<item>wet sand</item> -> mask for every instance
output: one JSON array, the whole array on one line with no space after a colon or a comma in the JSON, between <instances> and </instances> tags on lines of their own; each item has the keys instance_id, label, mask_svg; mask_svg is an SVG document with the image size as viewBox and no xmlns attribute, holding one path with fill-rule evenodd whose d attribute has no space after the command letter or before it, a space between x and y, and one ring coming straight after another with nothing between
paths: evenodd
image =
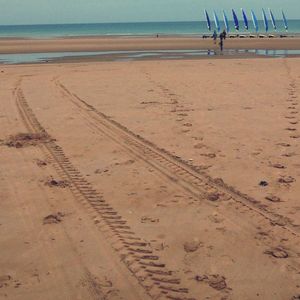
<instances>
[{"instance_id":1,"label":"wet sand","mask_svg":"<svg viewBox=\"0 0 300 300\"><path fill-rule=\"evenodd\" d=\"M0 115L0 245L0 298L15 299L217 299L297 299L300 293L300 163L299 91L300 58L262 59L254 59L109 62L39 65L1 66Z\"/></svg>"},{"instance_id":2,"label":"wet sand","mask_svg":"<svg viewBox=\"0 0 300 300\"><path fill-rule=\"evenodd\" d=\"M67 52L100 51L122 51L159 50L184 50L213 49L219 47L210 39L203 39L200 37L141 37L137 38L131 37L81 37L49 39L0 39L0 54L15 53ZM261 39L257 38L252 39L248 38L240 38L226 39L224 47L228 49L259 49L282 50L300 50L300 38L295 37L293 38L288 38L265 38Z\"/></svg>"}]
</instances>

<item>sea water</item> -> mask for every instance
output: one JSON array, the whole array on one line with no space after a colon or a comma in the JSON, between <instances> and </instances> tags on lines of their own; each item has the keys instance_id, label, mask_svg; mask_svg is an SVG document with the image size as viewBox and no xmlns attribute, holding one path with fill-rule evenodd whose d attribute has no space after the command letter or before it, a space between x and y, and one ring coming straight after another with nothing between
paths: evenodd
<instances>
[{"instance_id":1,"label":"sea water","mask_svg":"<svg viewBox=\"0 0 300 300\"><path fill-rule=\"evenodd\" d=\"M0 25L0 37L40 38L62 37L81 36L104 36L108 35L119 36L128 36L161 35L200 35L209 33L205 22L201 21L193 21L191 22L154 22L132 23L110 23L88 24L64 24L42 25L12 25L6 26ZM289 20L289 34L300 34L300 20ZM277 33L285 33L283 21L279 20L277 23ZM264 26L262 21L259 21L259 33L264 33ZM233 22L229 22L231 32L236 32L234 28ZM250 25L249 32L255 32L251 22ZM269 23L270 33L274 33L274 31ZM240 33L246 33L242 28L242 22ZM225 25L221 23L221 29Z\"/></svg>"},{"instance_id":2,"label":"sea water","mask_svg":"<svg viewBox=\"0 0 300 300\"><path fill-rule=\"evenodd\" d=\"M67 58L71 59L86 58L94 58L95 61L132 61L142 59L150 59L155 57L162 60L167 59L182 59L192 57L199 57L219 55L220 53L215 50L155 50L153 51L109 51L87 52L66 52L44 53L7 54L0 55L0 64L41 63L45 63L53 61L59 61ZM275 57L298 56L300 55L300 50L267 50L257 49L241 50L227 49L222 53L227 56L235 56L248 57L249 55Z\"/></svg>"}]
</instances>

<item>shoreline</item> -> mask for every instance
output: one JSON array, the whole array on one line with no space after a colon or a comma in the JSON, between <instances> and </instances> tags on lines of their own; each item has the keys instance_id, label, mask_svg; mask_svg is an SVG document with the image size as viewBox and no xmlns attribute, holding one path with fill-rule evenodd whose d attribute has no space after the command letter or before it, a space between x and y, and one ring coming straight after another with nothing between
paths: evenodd
<instances>
[{"instance_id":1,"label":"shoreline","mask_svg":"<svg viewBox=\"0 0 300 300\"><path fill-rule=\"evenodd\" d=\"M118 36L112 37L99 36L95 37L89 37L73 37L38 39L16 38L0 38L0 54L41 53L66 52L120 51L170 50L204 50L218 48L211 39L199 37L184 36L176 37L172 36L146 37L122 37ZM227 38L225 42L225 48L237 50L242 49L248 50L253 49L262 50L266 49L271 50L300 50L300 37L272 38L249 38Z\"/></svg>"}]
</instances>

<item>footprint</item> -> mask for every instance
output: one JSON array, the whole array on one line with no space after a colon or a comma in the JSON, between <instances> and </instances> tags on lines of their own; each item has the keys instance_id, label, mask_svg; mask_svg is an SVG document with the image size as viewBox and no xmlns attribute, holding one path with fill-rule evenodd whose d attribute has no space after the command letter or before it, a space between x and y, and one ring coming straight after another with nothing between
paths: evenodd
<instances>
[{"instance_id":1,"label":"footprint","mask_svg":"<svg viewBox=\"0 0 300 300\"><path fill-rule=\"evenodd\" d=\"M283 165L279 163L275 163L277 164L271 164L271 167L279 169L283 169L287 168Z\"/></svg>"},{"instance_id":2,"label":"footprint","mask_svg":"<svg viewBox=\"0 0 300 300\"><path fill-rule=\"evenodd\" d=\"M214 153L207 153L203 154L200 154L200 156L202 156L210 158L216 158L216 154Z\"/></svg>"},{"instance_id":3,"label":"footprint","mask_svg":"<svg viewBox=\"0 0 300 300\"><path fill-rule=\"evenodd\" d=\"M298 129L289 127L287 128L285 128L285 130L290 131L296 131Z\"/></svg>"},{"instance_id":4,"label":"footprint","mask_svg":"<svg viewBox=\"0 0 300 300\"><path fill-rule=\"evenodd\" d=\"M39 159L37 159L36 162L37 166L42 167L43 167L47 166L47 162Z\"/></svg>"},{"instance_id":5,"label":"footprint","mask_svg":"<svg viewBox=\"0 0 300 300\"><path fill-rule=\"evenodd\" d=\"M277 180L279 181L277 182L281 183L288 184L292 183L296 181L293 177L289 176L283 176Z\"/></svg>"},{"instance_id":6,"label":"footprint","mask_svg":"<svg viewBox=\"0 0 300 300\"><path fill-rule=\"evenodd\" d=\"M286 154L282 154L282 156L287 157L291 157L295 156L295 153L284 153Z\"/></svg>"},{"instance_id":7,"label":"footprint","mask_svg":"<svg viewBox=\"0 0 300 300\"><path fill-rule=\"evenodd\" d=\"M264 253L272 256L279 259L284 259L289 257L288 253L282 248L280 247L276 247L278 248L273 248L265 251Z\"/></svg>"},{"instance_id":8,"label":"footprint","mask_svg":"<svg viewBox=\"0 0 300 300\"><path fill-rule=\"evenodd\" d=\"M215 289L220 291L221 290L227 289L227 285L225 276L221 276L218 274L215 275L202 275L204 276L197 275L195 276L195 280L199 282L204 282L208 284L211 287Z\"/></svg>"},{"instance_id":9,"label":"footprint","mask_svg":"<svg viewBox=\"0 0 300 300\"><path fill-rule=\"evenodd\" d=\"M277 145L284 147L290 147L291 145L287 143L278 143Z\"/></svg>"},{"instance_id":10,"label":"footprint","mask_svg":"<svg viewBox=\"0 0 300 300\"><path fill-rule=\"evenodd\" d=\"M268 233L263 231L259 231L256 235L256 236L255 238L259 240L263 240L267 239L269 235Z\"/></svg>"},{"instance_id":11,"label":"footprint","mask_svg":"<svg viewBox=\"0 0 300 300\"><path fill-rule=\"evenodd\" d=\"M202 144L203 143L199 143L193 146L195 147L193 148L197 149L206 148L206 145Z\"/></svg>"},{"instance_id":12,"label":"footprint","mask_svg":"<svg viewBox=\"0 0 300 300\"><path fill-rule=\"evenodd\" d=\"M6 287L10 284L9 283L12 279L13 278L9 275L1 275L0 278L0 288L5 287Z\"/></svg>"},{"instance_id":13,"label":"footprint","mask_svg":"<svg viewBox=\"0 0 300 300\"><path fill-rule=\"evenodd\" d=\"M52 214L47 216L43 219L43 223L44 225L47 224L57 224L61 222L62 222L63 218L66 215L60 212L56 213L58 214Z\"/></svg>"},{"instance_id":14,"label":"footprint","mask_svg":"<svg viewBox=\"0 0 300 300\"><path fill-rule=\"evenodd\" d=\"M298 134L290 136L290 138L296 139L300 138L300 134Z\"/></svg>"},{"instance_id":15,"label":"footprint","mask_svg":"<svg viewBox=\"0 0 300 300\"><path fill-rule=\"evenodd\" d=\"M158 218L154 218L147 216L143 216L141 219L141 223L149 223L147 224L152 223L159 223L159 219Z\"/></svg>"},{"instance_id":16,"label":"footprint","mask_svg":"<svg viewBox=\"0 0 300 300\"><path fill-rule=\"evenodd\" d=\"M266 196L265 199L272 202L281 202L281 199L278 197L272 194L270 194Z\"/></svg>"}]
</instances>

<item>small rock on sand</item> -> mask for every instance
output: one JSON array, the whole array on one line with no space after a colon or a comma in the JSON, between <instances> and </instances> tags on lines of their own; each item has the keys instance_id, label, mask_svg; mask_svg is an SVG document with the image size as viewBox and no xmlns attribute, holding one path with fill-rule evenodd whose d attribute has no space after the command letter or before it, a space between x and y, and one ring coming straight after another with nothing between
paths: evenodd
<instances>
[{"instance_id":1,"label":"small rock on sand","mask_svg":"<svg viewBox=\"0 0 300 300\"><path fill-rule=\"evenodd\" d=\"M184 243L184 248L185 252L187 252L188 253L197 251L199 249L201 242L197 240L195 240L188 242Z\"/></svg>"},{"instance_id":2,"label":"small rock on sand","mask_svg":"<svg viewBox=\"0 0 300 300\"><path fill-rule=\"evenodd\" d=\"M220 194L218 193L210 193L207 195L207 199L210 201L214 201L212 202L219 200L220 196Z\"/></svg>"}]
</instances>

